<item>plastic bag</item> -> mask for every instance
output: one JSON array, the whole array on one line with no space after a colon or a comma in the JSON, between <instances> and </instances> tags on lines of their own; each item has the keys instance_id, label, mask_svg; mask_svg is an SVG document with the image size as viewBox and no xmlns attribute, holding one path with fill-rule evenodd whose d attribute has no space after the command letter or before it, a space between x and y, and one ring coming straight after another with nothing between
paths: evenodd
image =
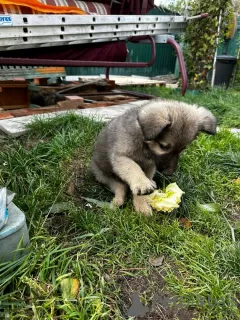
<instances>
[{"instance_id":1,"label":"plastic bag","mask_svg":"<svg viewBox=\"0 0 240 320\"><path fill-rule=\"evenodd\" d=\"M7 224L8 218L8 206L11 202L13 199L15 195L16 194L6 189L8 188L5 187L0 187L0 230Z\"/></svg>"}]
</instances>

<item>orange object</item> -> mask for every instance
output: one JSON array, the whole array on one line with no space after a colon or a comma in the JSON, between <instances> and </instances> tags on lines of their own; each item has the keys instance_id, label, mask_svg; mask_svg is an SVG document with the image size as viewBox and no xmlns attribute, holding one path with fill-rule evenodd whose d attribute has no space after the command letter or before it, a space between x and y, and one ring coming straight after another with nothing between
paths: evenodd
<instances>
[{"instance_id":1,"label":"orange object","mask_svg":"<svg viewBox=\"0 0 240 320\"><path fill-rule=\"evenodd\" d=\"M18 109L27 108L29 107L30 100L30 96L28 88L28 84L26 80L22 81L23 80L17 81L9 81L5 80L7 81L0 81L0 108L4 110Z\"/></svg>"},{"instance_id":2,"label":"orange object","mask_svg":"<svg viewBox=\"0 0 240 320\"><path fill-rule=\"evenodd\" d=\"M47 5L43 4L37 0L0 0L0 4L7 5L14 5L25 6L37 11L47 13L57 13L61 14L68 13L84 15L88 14L87 13L79 8L74 7L62 6L55 6Z\"/></svg>"},{"instance_id":3,"label":"orange object","mask_svg":"<svg viewBox=\"0 0 240 320\"><path fill-rule=\"evenodd\" d=\"M185 227L188 229L191 228L192 224L192 222L188 219L184 217L180 218L179 220L183 225Z\"/></svg>"},{"instance_id":4,"label":"orange object","mask_svg":"<svg viewBox=\"0 0 240 320\"><path fill-rule=\"evenodd\" d=\"M4 111L0 111L0 120L2 120L9 119L14 117L11 113Z\"/></svg>"}]
</instances>

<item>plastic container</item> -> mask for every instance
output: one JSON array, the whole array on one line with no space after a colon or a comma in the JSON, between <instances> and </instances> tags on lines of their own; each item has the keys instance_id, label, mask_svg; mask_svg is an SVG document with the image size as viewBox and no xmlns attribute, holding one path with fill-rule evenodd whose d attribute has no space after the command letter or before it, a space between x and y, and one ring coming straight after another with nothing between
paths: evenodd
<instances>
[{"instance_id":1,"label":"plastic container","mask_svg":"<svg viewBox=\"0 0 240 320\"><path fill-rule=\"evenodd\" d=\"M29 234L24 213L15 205L11 202L8 207L8 221L6 225L0 230L0 262L5 262L11 260L15 260L21 257L25 253L27 253L27 250L16 250L27 247L29 243Z\"/></svg>"},{"instance_id":2,"label":"plastic container","mask_svg":"<svg viewBox=\"0 0 240 320\"><path fill-rule=\"evenodd\" d=\"M228 88L230 84L230 82L233 72L235 66L237 62L237 58L233 57L235 56L225 55L219 55L218 57L217 55L216 67L216 71L214 85L220 85L225 86Z\"/></svg>"}]
</instances>

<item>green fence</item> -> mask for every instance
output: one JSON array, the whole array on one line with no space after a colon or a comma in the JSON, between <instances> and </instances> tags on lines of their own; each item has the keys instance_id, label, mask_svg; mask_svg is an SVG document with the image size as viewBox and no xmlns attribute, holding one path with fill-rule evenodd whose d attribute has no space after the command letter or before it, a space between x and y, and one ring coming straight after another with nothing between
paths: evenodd
<instances>
[{"instance_id":1,"label":"green fence","mask_svg":"<svg viewBox=\"0 0 240 320\"><path fill-rule=\"evenodd\" d=\"M239 49L240 33L240 16L238 16L238 24L237 31L232 39L229 39L219 45L218 51L218 55L230 55L236 57L237 57L238 49Z\"/></svg>"},{"instance_id":2,"label":"green fence","mask_svg":"<svg viewBox=\"0 0 240 320\"><path fill-rule=\"evenodd\" d=\"M175 52L171 46L167 44L157 44L156 47L157 57L154 63L151 67L141 68L114 68L110 69L110 74L115 75L138 75L150 77L160 75L164 75L174 73L176 58ZM145 44L136 44L128 43L129 56L129 60L136 62L148 62L151 58L151 45ZM104 74L105 72L104 68L98 68L94 67L90 68L85 68L75 67L73 68L67 68L67 75L95 75Z\"/></svg>"}]
</instances>

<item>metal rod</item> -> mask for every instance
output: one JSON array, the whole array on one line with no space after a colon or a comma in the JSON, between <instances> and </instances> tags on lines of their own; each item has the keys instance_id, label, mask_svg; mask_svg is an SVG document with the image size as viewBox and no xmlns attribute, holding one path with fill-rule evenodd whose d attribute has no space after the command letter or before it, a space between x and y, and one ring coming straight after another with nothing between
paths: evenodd
<instances>
[{"instance_id":1,"label":"metal rod","mask_svg":"<svg viewBox=\"0 0 240 320\"><path fill-rule=\"evenodd\" d=\"M201 18L205 18L209 16L208 13L202 13L204 14L194 15L196 16L192 16L185 18L188 20L198 19Z\"/></svg>"},{"instance_id":2,"label":"metal rod","mask_svg":"<svg viewBox=\"0 0 240 320\"><path fill-rule=\"evenodd\" d=\"M236 77L236 76L239 66L238 62L240 54L240 46L237 53L237 62L234 69L232 80L232 85L234 85Z\"/></svg>"},{"instance_id":3,"label":"metal rod","mask_svg":"<svg viewBox=\"0 0 240 320\"><path fill-rule=\"evenodd\" d=\"M109 80L110 67L107 67L105 71L105 78Z\"/></svg>"},{"instance_id":4,"label":"metal rod","mask_svg":"<svg viewBox=\"0 0 240 320\"><path fill-rule=\"evenodd\" d=\"M213 67L212 77L211 82L211 87L215 87L214 86L216 71L216 65L217 55L219 39L221 23L222 19L222 8L220 11L218 23L217 35L216 42L216 48L214 56Z\"/></svg>"},{"instance_id":5,"label":"metal rod","mask_svg":"<svg viewBox=\"0 0 240 320\"><path fill-rule=\"evenodd\" d=\"M183 96L186 92L186 91L188 84L188 80L186 68L182 51L179 44L173 39L172 38L168 38L167 43L174 47L175 51L176 51L179 63L180 70L181 74L182 82L182 88L181 93Z\"/></svg>"}]
</instances>

